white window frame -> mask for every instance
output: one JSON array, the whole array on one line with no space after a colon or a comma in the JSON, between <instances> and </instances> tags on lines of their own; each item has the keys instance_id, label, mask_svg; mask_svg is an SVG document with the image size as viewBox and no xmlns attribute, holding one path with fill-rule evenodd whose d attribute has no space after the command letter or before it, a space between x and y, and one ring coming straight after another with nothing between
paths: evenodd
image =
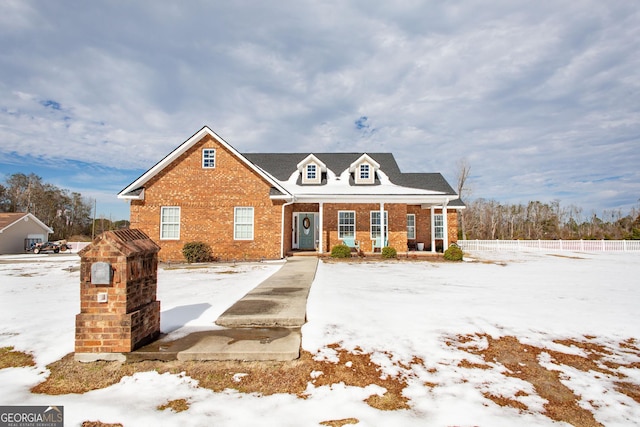
<instances>
[{"instance_id":1,"label":"white window frame","mask_svg":"<svg viewBox=\"0 0 640 427\"><path fill-rule=\"evenodd\" d=\"M371 240L375 240L375 239L380 237L381 228L380 227L380 210L370 211L370 234ZM389 237L388 236L388 211L384 211L384 224L385 236ZM375 216L375 222L373 221Z\"/></svg>"},{"instance_id":2,"label":"white window frame","mask_svg":"<svg viewBox=\"0 0 640 427\"><path fill-rule=\"evenodd\" d=\"M359 165L359 177L361 181L366 182L370 181L370 173L371 167L368 163L364 163Z\"/></svg>"},{"instance_id":3,"label":"white window frame","mask_svg":"<svg viewBox=\"0 0 640 427\"><path fill-rule=\"evenodd\" d=\"M161 206L160 221L160 240L180 240L180 224L181 210L179 206ZM169 212L171 211L175 212L172 214Z\"/></svg>"},{"instance_id":4,"label":"white window frame","mask_svg":"<svg viewBox=\"0 0 640 427\"><path fill-rule=\"evenodd\" d=\"M352 238L355 239L356 237L356 211L338 211L338 239ZM350 214L349 218L346 214ZM351 234L348 232L351 231Z\"/></svg>"},{"instance_id":5,"label":"white window frame","mask_svg":"<svg viewBox=\"0 0 640 427\"><path fill-rule=\"evenodd\" d=\"M311 163L307 165L306 166L306 180L315 182L317 179L317 171L318 167L315 163Z\"/></svg>"},{"instance_id":6,"label":"white window frame","mask_svg":"<svg viewBox=\"0 0 640 427\"><path fill-rule=\"evenodd\" d=\"M202 168L207 169L212 169L216 167L216 149L210 148L204 148L202 151Z\"/></svg>"},{"instance_id":7,"label":"white window frame","mask_svg":"<svg viewBox=\"0 0 640 427\"><path fill-rule=\"evenodd\" d=\"M412 240L416 239L416 215L414 214L407 214L407 239Z\"/></svg>"},{"instance_id":8,"label":"white window frame","mask_svg":"<svg viewBox=\"0 0 640 427\"><path fill-rule=\"evenodd\" d=\"M254 240L254 219L255 217L254 208L249 206L239 206L234 208L234 240ZM243 212L250 212L250 215L243 215Z\"/></svg>"},{"instance_id":9,"label":"white window frame","mask_svg":"<svg viewBox=\"0 0 640 427\"><path fill-rule=\"evenodd\" d=\"M444 218L443 214L434 214L433 219L434 217L434 239L444 239Z\"/></svg>"}]
</instances>

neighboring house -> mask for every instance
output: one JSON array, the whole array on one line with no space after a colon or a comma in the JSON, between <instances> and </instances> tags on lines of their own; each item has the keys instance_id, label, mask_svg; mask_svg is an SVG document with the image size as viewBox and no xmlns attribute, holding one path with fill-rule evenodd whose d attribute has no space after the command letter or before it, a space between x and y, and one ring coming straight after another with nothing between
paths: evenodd
<instances>
[{"instance_id":1,"label":"neighboring house","mask_svg":"<svg viewBox=\"0 0 640 427\"><path fill-rule=\"evenodd\" d=\"M22 253L34 243L48 241L48 235L54 232L52 229L43 223L33 215L29 213L0 213L0 254L9 254Z\"/></svg>"},{"instance_id":2,"label":"neighboring house","mask_svg":"<svg viewBox=\"0 0 640 427\"><path fill-rule=\"evenodd\" d=\"M119 193L118 198L130 200L130 227L142 230L162 247L158 257L162 260L182 260L182 248L185 243L199 241L208 243L216 256L222 259L274 259L283 257L293 250L314 250L320 253L329 253L332 247L343 242L369 253L388 245L401 252L421 246L433 251L457 240L457 211L465 206L440 173L402 173L391 153L293 153L241 154L208 127L204 127Z\"/></svg>"}]
</instances>

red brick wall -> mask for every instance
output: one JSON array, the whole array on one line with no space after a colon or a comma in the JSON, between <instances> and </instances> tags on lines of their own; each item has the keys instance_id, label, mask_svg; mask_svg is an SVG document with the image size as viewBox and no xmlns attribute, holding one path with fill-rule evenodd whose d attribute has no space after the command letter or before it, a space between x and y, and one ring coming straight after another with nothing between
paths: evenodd
<instances>
[{"instance_id":1,"label":"red brick wall","mask_svg":"<svg viewBox=\"0 0 640 427\"><path fill-rule=\"evenodd\" d=\"M356 234L355 239L359 241L360 247L364 252L371 252L373 249L373 243L371 239L370 226L370 211L379 211L381 205L377 204L369 204L325 203L324 208L324 252L330 252L332 247L342 242L338 237L338 211L355 211L356 225ZM407 207L403 204L384 204L384 210L388 212L388 245L399 251L407 251L406 225L406 219Z\"/></svg>"},{"instance_id":2,"label":"red brick wall","mask_svg":"<svg viewBox=\"0 0 640 427\"><path fill-rule=\"evenodd\" d=\"M80 313L76 316L75 353L103 353L128 352L154 338L160 334L160 302L156 300L157 288L157 253L123 253L117 245L107 239L103 239L93 243L81 253L80 282ZM111 265L112 275L109 285L94 285L91 281L91 267L96 262L106 262ZM98 293L107 293L107 302L98 302Z\"/></svg>"},{"instance_id":3,"label":"red brick wall","mask_svg":"<svg viewBox=\"0 0 640 427\"><path fill-rule=\"evenodd\" d=\"M323 229L323 252L330 252L332 247L342 242L338 237L338 211L356 211L356 238L359 242L361 249L367 252L372 251L372 242L370 236L370 211L379 211L379 204L357 204L345 203L341 204L325 203L323 207L324 222ZM426 247L430 247L431 239L431 209L423 209L419 206L399 204L385 204L384 208L389 214L389 245L400 251L407 251L406 215L412 213L416 215L416 237L415 242L424 242ZM285 251L289 251L291 247L291 241L292 225L291 220L293 212L319 212L319 204L303 204L297 203L286 207L285 220ZM449 209L447 218L448 223L449 243L457 241L457 212ZM441 210L436 210L436 213L441 213Z\"/></svg>"},{"instance_id":4,"label":"red brick wall","mask_svg":"<svg viewBox=\"0 0 640 427\"><path fill-rule=\"evenodd\" d=\"M160 261L183 261L182 248L187 242L202 241L211 245L214 256L222 260L272 259L281 258L281 242L284 242L285 253L292 248L292 212L319 212L318 203L288 205L285 209L284 240L281 235L282 202L269 199L270 184L212 138L207 135L147 183L145 190L145 200L135 200L131 202L131 227L140 229L153 239L162 248L158 255ZM355 210L357 223L356 238L364 251L371 251L372 245L370 234L370 211L379 209L379 204L340 204L324 203L324 252L330 251L331 247L339 243L337 236L337 210ZM416 241L431 245L430 210L402 204L385 204L385 208L389 213L389 245L400 251L407 251L406 213L416 213ZM234 208L238 206L250 206L254 208L254 239L249 241L233 239ZM180 206L180 240L160 240L160 215L162 206ZM216 167L212 169L202 169L202 148L216 148ZM450 211L448 218L450 243L457 240L456 211Z\"/></svg>"},{"instance_id":5,"label":"red brick wall","mask_svg":"<svg viewBox=\"0 0 640 427\"><path fill-rule=\"evenodd\" d=\"M415 242L422 242L425 244L425 248L430 248L431 242L431 209L423 209L419 206L413 205L409 205L407 208L407 213L411 213L416 215L416 237ZM448 239L450 243L457 241L457 211L448 209L447 212ZM436 209L435 214L442 214L442 209Z\"/></svg>"},{"instance_id":6,"label":"red brick wall","mask_svg":"<svg viewBox=\"0 0 640 427\"><path fill-rule=\"evenodd\" d=\"M281 226L282 202L274 202L269 198L270 184L212 138L206 136L152 179L145 187L145 200L131 202L131 227L141 229L163 248L158 255L161 261L183 261L182 248L187 242L202 241L211 245L214 256L223 260L238 259L280 258L281 244ZM179 206L181 210L180 240L160 240L160 214L162 206ZM234 240L234 207L254 207L254 240ZM202 148L216 148L216 168L202 169Z\"/></svg>"}]
</instances>

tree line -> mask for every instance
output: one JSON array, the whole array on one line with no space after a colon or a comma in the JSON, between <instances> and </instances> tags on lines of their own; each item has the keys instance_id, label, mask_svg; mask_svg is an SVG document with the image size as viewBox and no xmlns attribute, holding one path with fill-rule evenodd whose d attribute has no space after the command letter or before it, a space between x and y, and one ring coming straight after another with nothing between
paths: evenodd
<instances>
[{"instance_id":1,"label":"tree line","mask_svg":"<svg viewBox=\"0 0 640 427\"><path fill-rule=\"evenodd\" d=\"M525 204L509 204L480 198L466 202L467 208L461 211L459 227L459 238L463 239L496 240L533 239L554 240L561 239L565 240L596 239L618 240L627 239L640 240L640 210L633 208L626 216L620 209L604 211L600 217L594 213L585 216L582 208L574 205L564 206L557 200L547 203L532 201Z\"/></svg>"},{"instance_id":2,"label":"tree line","mask_svg":"<svg viewBox=\"0 0 640 427\"><path fill-rule=\"evenodd\" d=\"M54 230L51 240L69 239L74 236L86 236L90 237L103 231L129 225L126 221L122 221L113 223L103 218L94 221L92 214L92 202L79 193L60 188L52 184L44 182L42 178L32 173L28 175L21 173L7 175L4 183L0 183L0 212L20 212L31 213L48 226Z\"/></svg>"},{"instance_id":3,"label":"tree line","mask_svg":"<svg viewBox=\"0 0 640 427\"><path fill-rule=\"evenodd\" d=\"M459 211L458 220L459 239L491 240L536 240L540 239L549 240L587 240L596 239L619 240L627 239L640 240L640 209L634 208L626 215L619 209L604 211L600 217L595 213L585 215L582 208L574 205L563 206L558 199L548 203L533 200L525 204L508 204L482 198L473 200L468 197L472 192L467 185L471 168L469 163L465 158L457 161L457 191L467 208Z\"/></svg>"}]
</instances>

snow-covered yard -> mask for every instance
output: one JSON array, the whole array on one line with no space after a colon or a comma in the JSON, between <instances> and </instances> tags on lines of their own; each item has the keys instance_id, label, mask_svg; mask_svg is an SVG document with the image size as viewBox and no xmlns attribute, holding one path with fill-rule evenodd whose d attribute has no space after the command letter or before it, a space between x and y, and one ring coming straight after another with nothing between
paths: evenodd
<instances>
[{"instance_id":1,"label":"snow-covered yard","mask_svg":"<svg viewBox=\"0 0 640 427\"><path fill-rule=\"evenodd\" d=\"M0 347L11 346L34 355L37 367L0 369L0 405L64 405L66 425L75 426L88 419L133 426L256 426L316 426L327 420L354 419L364 426L401 425L467 426L560 425L544 414L546 399L518 366L551 372L576 396L577 408L592 413L596 421L607 426L637 425L640 418L640 280L640 253L593 254L577 253L548 254L533 253L472 253L464 263L396 261L386 262L320 263L308 302L308 322L303 328L303 349L321 359L336 360L335 344L346 350L370 354L373 361L381 367L381 375L402 376L408 382L403 394L409 399L410 410L380 411L363 402L370 395L384 392L377 385L363 388L343 385L315 386L310 375L306 399L287 394L264 396L228 391L215 393L186 376L143 371L110 387L81 394L50 396L30 393L29 389L47 378L46 365L73 351L75 315L79 312L79 259L74 256L30 256L27 262L0 257ZM214 320L230 305L280 267L281 263L218 265L197 269L159 269L159 298L162 304L162 330L177 336L204 328L215 328ZM536 356L514 365L495 349L506 342ZM156 408L172 399L186 398L190 408L183 412L161 411ZM574 363L560 361L567 359L592 361L592 369L581 369ZM619 383L629 384L631 392L623 393Z\"/></svg>"}]
</instances>

